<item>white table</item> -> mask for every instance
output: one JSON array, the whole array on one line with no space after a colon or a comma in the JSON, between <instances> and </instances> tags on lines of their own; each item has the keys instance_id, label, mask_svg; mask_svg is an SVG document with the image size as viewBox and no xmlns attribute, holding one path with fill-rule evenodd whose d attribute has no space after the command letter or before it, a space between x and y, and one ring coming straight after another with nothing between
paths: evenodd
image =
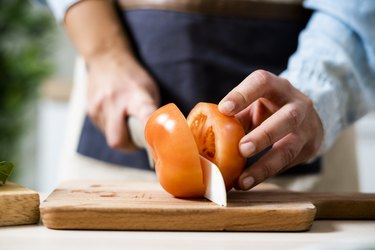
<instances>
[{"instance_id":1,"label":"white table","mask_svg":"<svg viewBox=\"0 0 375 250\"><path fill-rule=\"evenodd\" d=\"M69 230L52 230L40 225L18 226L0 228L0 250L7 250L19 249L58 250L88 249L90 250L103 249L107 250L116 249L170 249L177 250L192 249L196 250L201 249L207 250L212 249L218 250L225 249L235 250L240 249L350 249L375 249L375 221L340 221L322 220L320 221L315 221L311 230L307 232L289 233L255 232L188 232L116 231L91 231Z\"/></svg>"}]
</instances>

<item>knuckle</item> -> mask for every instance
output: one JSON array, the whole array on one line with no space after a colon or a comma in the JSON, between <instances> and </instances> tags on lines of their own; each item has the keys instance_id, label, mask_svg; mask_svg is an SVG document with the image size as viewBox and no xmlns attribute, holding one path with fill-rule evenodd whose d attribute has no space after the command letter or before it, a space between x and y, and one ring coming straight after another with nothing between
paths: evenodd
<instances>
[{"instance_id":1,"label":"knuckle","mask_svg":"<svg viewBox=\"0 0 375 250\"><path fill-rule=\"evenodd\" d=\"M262 135L262 139L263 137L262 141L268 146L272 144L273 142L274 137L273 136L271 132L266 129L264 129L261 131Z\"/></svg>"},{"instance_id":2,"label":"knuckle","mask_svg":"<svg viewBox=\"0 0 375 250\"><path fill-rule=\"evenodd\" d=\"M291 107L293 108L289 108L286 113L287 113L288 120L290 125L292 128L296 128L298 127L302 120L302 116L299 111L296 107Z\"/></svg>"},{"instance_id":3,"label":"knuckle","mask_svg":"<svg viewBox=\"0 0 375 250\"><path fill-rule=\"evenodd\" d=\"M258 80L263 81L265 82L269 81L271 76L269 72L264 70L259 69L259 70L254 71L253 73L254 77L260 79Z\"/></svg>"},{"instance_id":4,"label":"knuckle","mask_svg":"<svg viewBox=\"0 0 375 250\"><path fill-rule=\"evenodd\" d=\"M275 171L273 167L270 163L266 162L265 162L262 167L262 180L264 180L275 175L278 172L276 171Z\"/></svg>"},{"instance_id":5,"label":"knuckle","mask_svg":"<svg viewBox=\"0 0 375 250\"><path fill-rule=\"evenodd\" d=\"M271 75L270 73L264 70L257 70L252 73L253 77L257 82L259 86L259 88L264 88L268 85L270 81Z\"/></svg>"},{"instance_id":6,"label":"knuckle","mask_svg":"<svg viewBox=\"0 0 375 250\"><path fill-rule=\"evenodd\" d=\"M247 105L248 101L248 99L245 94L243 94L239 89L238 91L237 89L233 91L234 95L238 97L236 99L240 102L241 106Z\"/></svg>"},{"instance_id":7,"label":"knuckle","mask_svg":"<svg viewBox=\"0 0 375 250\"><path fill-rule=\"evenodd\" d=\"M314 104L312 100L306 96L302 94L301 94L299 98L298 103L301 108L302 109L307 112L311 112L311 110L314 110Z\"/></svg>"},{"instance_id":8,"label":"knuckle","mask_svg":"<svg viewBox=\"0 0 375 250\"><path fill-rule=\"evenodd\" d=\"M116 98L117 92L116 90L115 92L115 90L111 88L112 89L108 89L105 91L103 93L102 99L106 101L113 100Z\"/></svg>"},{"instance_id":9,"label":"knuckle","mask_svg":"<svg viewBox=\"0 0 375 250\"><path fill-rule=\"evenodd\" d=\"M287 145L282 151L282 155L281 159L283 166L287 166L296 158L298 153L295 147L291 145Z\"/></svg>"},{"instance_id":10,"label":"knuckle","mask_svg":"<svg viewBox=\"0 0 375 250\"><path fill-rule=\"evenodd\" d=\"M290 94L295 95L299 93L300 93L299 90L296 89L292 83L288 80L284 78L280 77L279 80L280 78L280 83L282 84L282 88L283 88L285 92Z\"/></svg>"},{"instance_id":11,"label":"knuckle","mask_svg":"<svg viewBox=\"0 0 375 250\"><path fill-rule=\"evenodd\" d=\"M290 91L294 89L295 89L293 85L292 85L290 81L284 78L281 78L281 81L286 88L288 88L286 89Z\"/></svg>"}]
</instances>

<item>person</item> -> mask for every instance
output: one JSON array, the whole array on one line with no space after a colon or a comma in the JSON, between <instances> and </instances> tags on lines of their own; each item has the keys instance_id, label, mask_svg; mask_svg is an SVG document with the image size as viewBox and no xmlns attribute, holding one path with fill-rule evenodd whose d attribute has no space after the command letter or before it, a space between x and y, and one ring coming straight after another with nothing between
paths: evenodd
<instances>
[{"instance_id":1,"label":"person","mask_svg":"<svg viewBox=\"0 0 375 250\"><path fill-rule=\"evenodd\" d=\"M247 132L240 142L239 149L243 156L258 158L239 177L237 188L246 190L267 179L283 172L294 174L315 174L321 170L319 157L330 148L340 133L372 109L375 104L375 3L370 0L341 2L337 0L326 1L316 0L305 1L301 8L301 1L266 1L262 3L255 1L142 1L122 0L115 3L126 10L118 12L113 1L48 1L59 19L64 21L65 28L86 64L88 81L87 99L89 116L85 120L78 148L80 153L106 161L145 169L148 161L141 150L133 153L126 152L132 148L125 122L126 116L135 115L145 124L151 113L164 103L175 102L185 114L199 101L218 102L221 113L234 115L240 120Z\"/></svg>"}]
</instances>

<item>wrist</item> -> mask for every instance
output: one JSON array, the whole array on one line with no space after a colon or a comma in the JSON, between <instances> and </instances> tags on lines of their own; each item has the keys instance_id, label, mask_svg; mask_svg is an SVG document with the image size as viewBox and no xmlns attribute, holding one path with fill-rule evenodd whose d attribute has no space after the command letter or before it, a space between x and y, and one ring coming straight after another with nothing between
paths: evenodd
<instances>
[{"instance_id":1,"label":"wrist","mask_svg":"<svg viewBox=\"0 0 375 250\"><path fill-rule=\"evenodd\" d=\"M127 49L125 49L121 42L112 41L105 44L103 44L82 55L86 63L89 67L93 67L96 65L108 66L112 66L117 65L123 67L126 65L126 67L134 66L136 64L136 60L131 52Z\"/></svg>"}]
</instances>

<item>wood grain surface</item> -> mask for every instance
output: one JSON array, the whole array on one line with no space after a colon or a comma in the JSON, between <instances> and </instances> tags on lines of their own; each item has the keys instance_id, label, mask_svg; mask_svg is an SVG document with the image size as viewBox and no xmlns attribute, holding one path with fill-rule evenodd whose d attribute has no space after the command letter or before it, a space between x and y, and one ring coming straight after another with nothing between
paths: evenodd
<instances>
[{"instance_id":1,"label":"wood grain surface","mask_svg":"<svg viewBox=\"0 0 375 250\"><path fill-rule=\"evenodd\" d=\"M41 213L43 222L48 228L63 229L102 229L125 230L181 230L214 231L301 231L310 229L316 211L314 206L309 202L292 201L282 202L271 202L254 192L246 193L249 197L237 197L234 201L229 198L228 207L221 207L205 199L176 199L163 190L158 183L150 182L67 182L56 189L41 205Z\"/></svg>"},{"instance_id":2,"label":"wood grain surface","mask_svg":"<svg viewBox=\"0 0 375 250\"><path fill-rule=\"evenodd\" d=\"M228 193L228 207L220 207L206 199L178 199L171 196L163 190L158 183L150 182L86 182L78 181L64 183L51 194L41 205L41 213L43 222L47 227L57 229L92 229L115 230L164 230L219 231L301 231L308 230L311 226L315 217L320 218L360 218L364 219L375 218L375 194L300 193L283 191L267 184L261 184L250 192L232 191Z\"/></svg>"},{"instance_id":3,"label":"wood grain surface","mask_svg":"<svg viewBox=\"0 0 375 250\"><path fill-rule=\"evenodd\" d=\"M27 224L34 224L39 222L39 194L36 192L16 184L8 182L4 185L0 185L0 226L20 225Z\"/></svg>"}]
</instances>

